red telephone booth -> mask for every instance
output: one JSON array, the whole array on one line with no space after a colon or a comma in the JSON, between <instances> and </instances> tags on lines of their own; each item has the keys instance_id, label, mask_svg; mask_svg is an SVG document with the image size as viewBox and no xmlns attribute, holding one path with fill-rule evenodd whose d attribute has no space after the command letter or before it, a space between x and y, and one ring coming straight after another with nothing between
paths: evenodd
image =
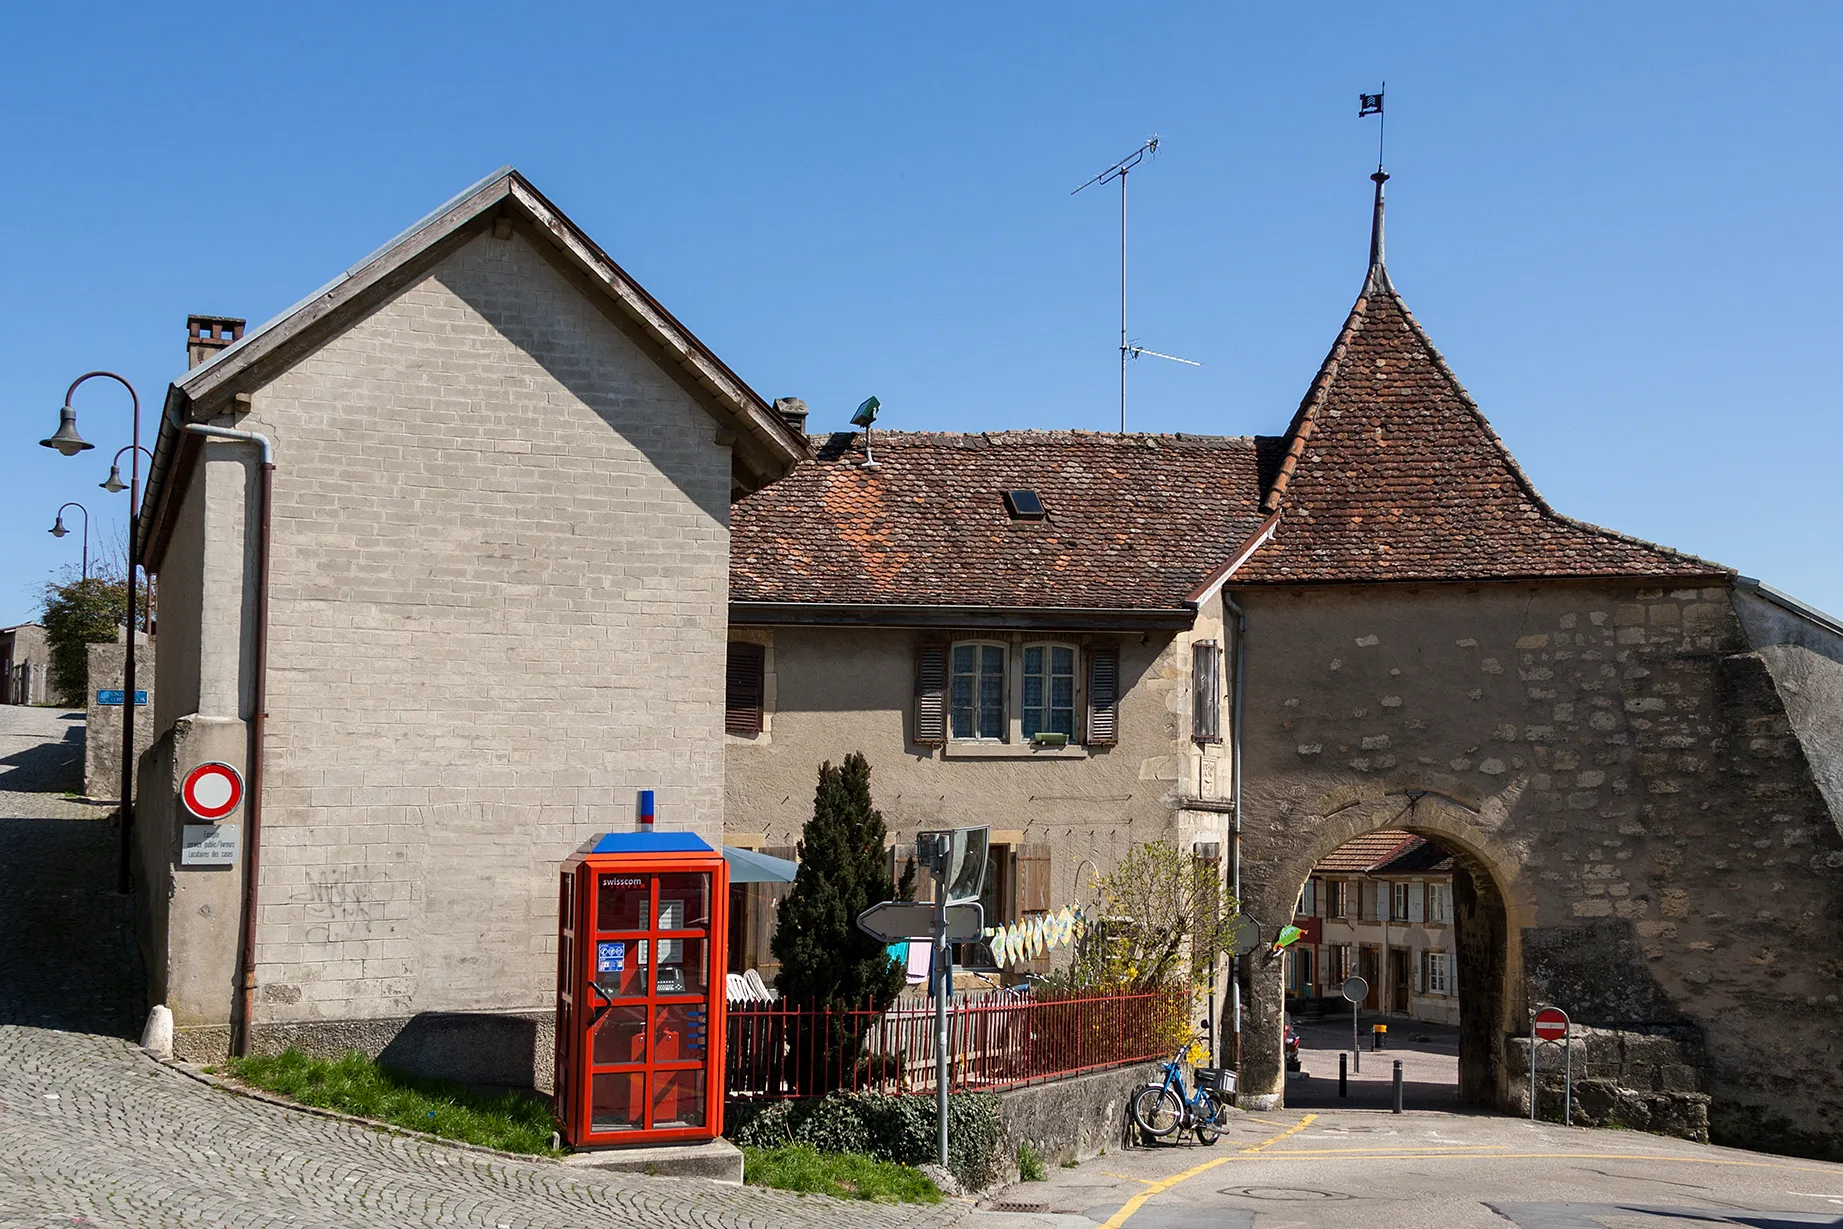
<instances>
[{"instance_id":1,"label":"red telephone booth","mask_svg":"<svg viewBox=\"0 0 1843 1229\"><path fill-rule=\"evenodd\" d=\"M574 1148L710 1140L722 1130L728 870L721 853L690 833L640 832L598 836L565 862L561 872L554 1106L562 1137Z\"/></svg>"}]
</instances>

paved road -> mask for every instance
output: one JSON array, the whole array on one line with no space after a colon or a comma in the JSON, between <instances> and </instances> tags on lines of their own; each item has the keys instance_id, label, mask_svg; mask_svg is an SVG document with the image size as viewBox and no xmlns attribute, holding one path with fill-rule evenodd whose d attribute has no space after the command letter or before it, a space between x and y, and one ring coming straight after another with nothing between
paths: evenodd
<instances>
[{"instance_id":1,"label":"paved road","mask_svg":"<svg viewBox=\"0 0 1843 1229\"><path fill-rule=\"evenodd\" d=\"M1457 1092L1458 1066L1458 1029L1390 1017L1387 1049L1372 1051L1370 1026L1377 1017L1364 1016L1361 1023L1361 1065L1348 1062L1346 1097L1337 1096L1338 1057L1352 1050L1351 1020L1347 1014L1338 1019L1296 1022L1300 1039L1303 1076L1288 1078L1286 1097L1288 1106L1297 1109L1388 1109L1392 1104L1393 1062L1403 1063L1404 1106L1409 1109L1460 1110Z\"/></svg>"},{"instance_id":2,"label":"paved road","mask_svg":"<svg viewBox=\"0 0 1843 1229\"><path fill-rule=\"evenodd\" d=\"M1699 1145L1630 1132L1572 1129L1494 1116L1421 1111L1395 1116L1386 1112L1342 1110L1239 1115L1231 1133L1212 1149L1189 1143L1121 1153L1051 1174L1049 1183L1013 1186L1002 1199L1045 1205L1046 1214L991 1213L974 1216L969 1229L1288 1229L1682 1229L1695 1226L1843 1226L1843 1166Z\"/></svg>"},{"instance_id":3,"label":"paved road","mask_svg":"<svg viewBox=\"0 0 1843 1229\"><path fill-rule=\"evenodd\" d=\"M604 1226L933 1226L957 1220L964 1207L885 1208L698 1182L586 1173L553 1163L529 1163L387 1135L217 1092L149 1060L132 1043L145 1008L125 902L112 892L115 838L109 811L61 799L81 771L81 715L0 705L0 1092L0 1227L31 1226L479 1226L506 1228Z\"/></svg>"}]
</instances>

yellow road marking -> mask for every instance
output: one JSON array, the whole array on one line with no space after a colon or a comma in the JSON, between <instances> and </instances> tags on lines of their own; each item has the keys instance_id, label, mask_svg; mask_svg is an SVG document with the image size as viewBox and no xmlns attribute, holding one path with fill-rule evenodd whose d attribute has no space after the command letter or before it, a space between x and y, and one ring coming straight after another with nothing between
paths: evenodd
<instances>
[{"instance_id":1,"label":"yellow road marking","mask_svg":"<svg viewBox=\"0 0 1843 1229\"><path fill-rule=\"evenodd\" d=\"M1316 1114L1307 1114L1298 1124L1258 1144L1240 1150L1240 1153L1217 1158L1165 1179L1153 1183L1145 1190L1127 1201L1122 1208L1105 1222L1099 1229L1118 1229L1152 1197L1191 1178L1224 1164L1240 1155L1257 1152L1302 1130L1317 1118Z\"/></svg>"},{"instance_id":2,"label":"yellow road marking","mask_svg":"<svg viewBox=\"0 0 1843 1229\"><path fill-rule=\"evenodd\" d=\"M1378 1152L1371 1158L1432 1159L1584 1159L1642 1161L1655 1161L1737 1167L1746 1167L1837 1174L1837 1167L1805 1166L1708 1158L1636 1153L1534 1153L1470 1152L1432 1152L1411 1149L1398 1152ZM1267 1159L1319 1157L1334 1153L1351 1154L1342 1150L1315 1150L1297 1149L1272 1152Z\"/></svg>"}]
</instances>

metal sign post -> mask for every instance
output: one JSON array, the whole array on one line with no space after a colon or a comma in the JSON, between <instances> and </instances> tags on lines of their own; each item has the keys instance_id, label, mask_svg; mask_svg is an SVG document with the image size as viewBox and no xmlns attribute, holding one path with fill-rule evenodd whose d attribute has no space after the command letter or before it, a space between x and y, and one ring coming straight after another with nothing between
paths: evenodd
<instances>
[{"instance_id":1,"label":"metal sign post","mask_svg":"<svg viewBox=\"0 0 1843 1229\"><path fill-rule=\"evenodd\" d=\"M1530 1043L1530 1071L1529 1082L1530 1116L1532 1121L1537 1120L1537 1090L1536 1083L1538 1046L1546 1044L1560 1045L1564 1052L1564 1126L1571 1125L1572 1076L1571 1023L1567 1013L1559 1008L1550 1006L1539 1011L1532 1017Z\"/></svg>"},{"instance_id":2,"label":"metal sign post","mask_svg":"<svg viewBox=\"0 0 1843 1229\"><path fill-rule=\"evenodd\" d=\"M1360 1074L1361 1068L1361 1052L1358 1033L1359 1025L1358 1005L1367 997L1369 986L1366 980L1360 976L1351 976L1342 985L1341 992L1343 997L1351 1003L1353 1011L1353 1040L1352 1051L1355 1071Z\"/></svg>"},{"instance_id":3,"label":"metal sign post","mask_svg":"<svg viewBox=\"0 0 1843 1229\"><path fill-rule=\"evenodd\" d=\"M864 911L857 919L858 928L886 942L929 940L932 945L931 989L934 995L937 1057L937 1161L944 1167L948 1163L949 1035L946 1002L952 992L951 943L978 941L984 930L983 908L979 901L986 865L989 831L982 827L918 833L916 845L917 862L929 872L934 884L934 902L884 901Z\"/></svg>"}]
</instances>

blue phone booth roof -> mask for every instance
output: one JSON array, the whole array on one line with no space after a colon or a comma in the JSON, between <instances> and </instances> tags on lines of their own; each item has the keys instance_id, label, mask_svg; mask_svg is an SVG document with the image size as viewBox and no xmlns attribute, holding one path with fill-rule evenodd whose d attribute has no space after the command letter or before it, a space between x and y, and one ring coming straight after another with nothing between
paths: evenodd
<instances>
[{"instance_id":1,"label":"blue phone booth roof","mask_svg":"<svg viewBox=\"0 0 1843 1229\"><path fill-rule=\"evenodd\" d=\"M599 854L612 853L655 854L682 853L712 853L717 852L695 834L687 832L631 832L603 834L595 838L583 852Z\"/></svg>"}]
</instances>

